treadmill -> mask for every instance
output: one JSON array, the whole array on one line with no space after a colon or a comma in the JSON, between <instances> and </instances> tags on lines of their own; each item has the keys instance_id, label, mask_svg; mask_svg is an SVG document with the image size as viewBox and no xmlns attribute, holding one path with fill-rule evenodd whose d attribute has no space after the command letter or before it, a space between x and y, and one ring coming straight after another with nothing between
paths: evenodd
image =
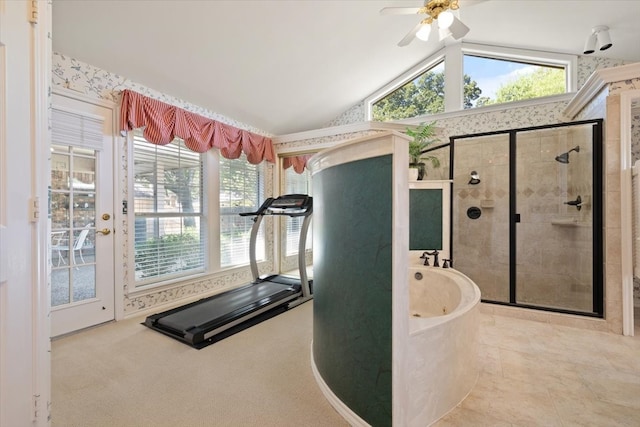
<instances>
[{"instance_id":1,"label":"treadmill","mask_svg":"<svg viewBox=\"0 0 640 427\"><path fill-rule=\"evenodd\" d=\"M306 271L305 252L307 233L312 215L313 205L312 197L301 194L292 194L267 199L256 212L239 213L243 216L253 216L253 224L250 236L250 265L253 279L251 283L186 305L147 317L144 324L150 328L177 339L196 348L202 348L307 301L312 298L312 280L308 279ZM283 215L293 217L304 217L300 234L298 256L299 277L276 274L260 277L256 257L256 239L264 215Z\"/></svg>"}]
</instances>

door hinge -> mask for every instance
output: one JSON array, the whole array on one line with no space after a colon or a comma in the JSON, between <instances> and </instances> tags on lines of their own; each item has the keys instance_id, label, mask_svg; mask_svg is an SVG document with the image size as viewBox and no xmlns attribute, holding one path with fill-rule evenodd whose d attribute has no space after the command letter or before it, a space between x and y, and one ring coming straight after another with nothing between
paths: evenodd
<instances>
[{"instance_id":1,"label":"door hinge","mask_svg":"<svg viewBox=\"0 0 640 427\"><path fill-rule=\"evenodd\" d=\"M39 220L40 212L39 197L37 196L32 198L29 201L29 213L30 221L32 222L36 222Z\"/></svg>"},{"instance_id":2,"label":"door hinge","mask_svg":"<svg viewBox=\"0 0 640 427\"><path fill-rule=\"evenodd\" d=\"M30 23L37 24L38 22L38 0L33 0L29 1L29 8L28 13L29 15L28 20Z\"/></svg>"},{"instance_id":3,"label":"door hinge","mask_svg":"<svg viewBox=\"0 0 640 427\"><path fill-rule=\"evenodd\" d=\"M38 415L39 409L39 403L40 395L38 394L34 395L33 396L33 419L35 422L38 418L39 414Z\"/></svg>"}]
</instances>

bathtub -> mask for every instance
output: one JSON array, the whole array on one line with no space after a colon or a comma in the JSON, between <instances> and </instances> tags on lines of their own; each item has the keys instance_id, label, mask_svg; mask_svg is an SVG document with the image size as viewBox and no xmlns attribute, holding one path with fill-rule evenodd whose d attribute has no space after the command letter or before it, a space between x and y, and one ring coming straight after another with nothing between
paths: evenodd
<instances>
[{"instance_id":1,"label":"bathtub","mask_svg":"<svg viewBox=\"0 0 640 427\"><path fill-rule=\"evenodd\" d=\"M406 360L407 368L408 400L405 407L409 426L429 426L451 410L467 396L475 384L479 370L477 356L480 291L472 280L456 270L433 267L411 266L409 270L409 356Z\"/></svg>"}]
</instances>

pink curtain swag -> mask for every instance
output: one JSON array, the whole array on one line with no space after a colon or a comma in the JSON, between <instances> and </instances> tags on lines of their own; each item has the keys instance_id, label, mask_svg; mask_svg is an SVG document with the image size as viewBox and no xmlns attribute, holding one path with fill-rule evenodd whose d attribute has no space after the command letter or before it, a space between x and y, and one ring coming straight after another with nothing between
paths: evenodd
<instances>
[{"instance_id":1,"label":"pink curtain swag","mask_svg":"<svg viewBox=\"0 0 640 427\"><path fill-rule=\"evenodd\" d=\"M283 160L283 169L287 169L292 166L295 172L299 174L303 173L305 168L308 161L312 156L312 153L307 155L302 155L298 156L286 157Z\"/></svg>"},{"instance_id":2,"label":"pink curtain swag","mask_svg":"<svg viewBox=\"0 0 640 427\"><path fill-rule=\"evenodd\" d=\"M193 151L202 153L214 148L219 149L222 156L228 159L237 159L244 152L249 162L253 164L257 164L264 160L275 164L275 152L272 140L267 137L234 127L196 114L145 96L130 90L124 90L122 94L120 130L127 131L144 127L143 134L146 140L154 144L163 145L169 144L176 137L183 139L186 147Z\"/></svg>"}]
</instances>

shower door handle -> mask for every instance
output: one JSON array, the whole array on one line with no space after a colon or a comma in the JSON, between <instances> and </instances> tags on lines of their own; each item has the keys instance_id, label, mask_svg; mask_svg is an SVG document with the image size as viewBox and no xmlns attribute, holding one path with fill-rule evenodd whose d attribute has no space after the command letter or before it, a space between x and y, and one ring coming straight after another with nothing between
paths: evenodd
<instances>
[{"instance_id":1,"label":"shower door handle","mask_svg":"<svg viewBox=\"0 0 640 427\"><path fill-rule=\"evenodd\" d=\"M521 217L520 219L520 214L518 213L516 213L514 217L514 221L517 223L520 223Z\"/></svg>"}]
</instances>

